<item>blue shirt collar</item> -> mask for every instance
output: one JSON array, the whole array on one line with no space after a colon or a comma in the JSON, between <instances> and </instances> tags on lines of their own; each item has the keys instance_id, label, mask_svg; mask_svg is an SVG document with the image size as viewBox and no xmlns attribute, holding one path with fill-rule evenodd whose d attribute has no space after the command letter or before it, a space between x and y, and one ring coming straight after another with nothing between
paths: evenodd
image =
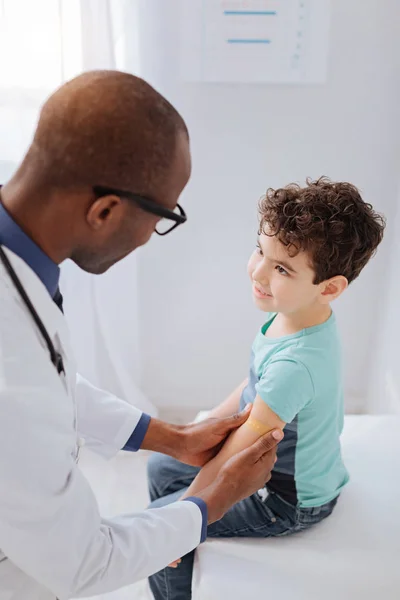
<instances>
[{"instance_id":1,"label":"blue shirt collar","mask_svg":"<svg viewBox=\"0 0 400 600\"><path fill-rule=\"evenodd\" d=\"M60 270L57 264L53 262L19 226L13 219L0 202L0 243L20 257L36 274L45 286L53 299L58 287L60 275Z\"/></svg>"}]
</instances>

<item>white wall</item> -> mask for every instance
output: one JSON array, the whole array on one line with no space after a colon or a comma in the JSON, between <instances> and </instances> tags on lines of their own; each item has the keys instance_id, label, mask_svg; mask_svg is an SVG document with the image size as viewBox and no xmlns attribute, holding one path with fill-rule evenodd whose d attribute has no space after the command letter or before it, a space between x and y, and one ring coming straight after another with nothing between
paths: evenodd
<instances>
[{"instance_id":1,"label":"white wall","mask_svg":"<svg viewBox=\"0 0 400 600\"><path fill-rule=\"evenodd\" d=\"M398 233L400 229L400 207L399 205L397 213L390 226L392 237L391 254L388 265L390 274L387 280L387 284L379 291L381 312L383 318L376 324L377 334L376 353L372 364L370 392L368 398L367 411L373 413L400 413L400 362L399 355L400 333L400 312L399 308L400 288L400 267L399 263L400 253L400 239Z\"/></svg>"},{"instance_id":2,"label":"white wall","mask_svg":"<svg viewBox=\"0 0 400 600\"><path fill-rule=\"evenodd\" d=\"M144 369L143 379L145 392L160 406L212 406L246 375L250 345L263 316L253 308L245 270L247 258L253 248L256 232L256 202L266 188L325 174L335 179L349 180L360 187L366 199L390 218L395 214L397 195L399 122L396 114L400 96L396 68L400 46L397 36L397 25L400 21L400 4L395 0L333 0L328 83L321 86L294 86L185 84L178 79L179 2L175 0L141 0L142 17L140 45L143 75L171 99L186 118L191 133L194 164L192 180L182 199L189 216L187 224L166 238L153 240L139 255L139 272L141 339ZM371 384L369 374L374 362L383 299L387 292L387 259L390 253L390 233L376 258L335 307L342 331L345 351L347 407L356 410L366 408L366 398Z\"/></svg>"},{"instance_id":3,"label":"white wall","mask_svg":"<svg viewBox=\"0 0 400 600\"><path fill-rule=\"evenodd\" d=\"M364 197L387 215L389 222L386 239L376 258L336 306L345 348L347 407L352 410L368 409L373 411L400 410L400 370L397 366L397 343L400 333L397 300L400 290L398 271L400 211L397 212L399 173L399 66L400 46L397 29L400 18L400 4L395 0L333 0L328 83L322 86L213 85L185 84L178 78L180 0L125 0L125 35L119 37L118 56L125 49L126 69L137 61L138 45L142 61L141 73L170 98L183 113L191 131L194 165L193 178L182 200L190 218L187 224L163 239L155 238L138 255L139 322L142 376L143 389L158 406L212 406L246 375L250 345L263 316L253 308L246 272L246 262L256 240L256 202L267 186L276 186L326 174L333 178L350 180L362 189ZM12 122L12 136L0 138L0 181L9 175L29 139L18 132L30 131L37 114L28 107L18 128L7 108L0 113L0 128L4 133ZM126 357L127 362L134 360L131 350Z\"/></svg>"}]
</instances>

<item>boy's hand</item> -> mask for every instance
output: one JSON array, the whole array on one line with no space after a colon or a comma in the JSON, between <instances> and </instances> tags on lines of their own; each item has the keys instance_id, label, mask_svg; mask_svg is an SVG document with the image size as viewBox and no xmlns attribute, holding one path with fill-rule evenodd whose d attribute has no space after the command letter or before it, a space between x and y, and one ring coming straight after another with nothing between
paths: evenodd
<instances>
[{"instance_id":1,"label":"boy's hand","mask_svg":"<svg viewBox=\"0 0 400 600\"><path fill-rule=\"evenodd\" d=\"M175 568L180 564L182 559L177 559L177 560L169 564L168 567Z\"/></svg>"},{"instance_id":2,"label":"boy's hand","mask_svg":"<svg viewBox=\"0 0 400 600\"><path fill-rule=\"evenodd\" d=\"M248 419L252 405L248 405L245 410L240 413L222 419L210 418L200 422L187 425L182 427L182 447L176 458L182 462L194 466L200 467L204 465L216 455L231 432L241 426Z\"/></svg>"}]
</instances>

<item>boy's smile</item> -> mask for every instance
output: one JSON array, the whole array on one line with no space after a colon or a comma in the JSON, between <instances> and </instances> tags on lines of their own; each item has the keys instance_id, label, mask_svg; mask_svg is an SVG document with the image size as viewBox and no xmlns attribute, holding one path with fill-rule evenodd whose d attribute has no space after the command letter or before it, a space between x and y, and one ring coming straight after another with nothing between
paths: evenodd
<instances>
[{"instance_id":1,"label":"boy's smile","mask_svg":"<svg viewBox=\"0 0 400 600\"><path fill-rule=\"evenodd\" d=\"M258 298L263 299L272 298L272 295L268 293L263 290L260 284L253 280L253 294Z\"/></svg>"}]
</instances>

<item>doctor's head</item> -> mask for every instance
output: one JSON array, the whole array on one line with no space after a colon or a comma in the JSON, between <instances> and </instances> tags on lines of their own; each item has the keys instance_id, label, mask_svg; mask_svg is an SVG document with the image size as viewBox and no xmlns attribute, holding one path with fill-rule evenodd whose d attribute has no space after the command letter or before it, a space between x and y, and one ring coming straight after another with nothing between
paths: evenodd
<instances>
[{"instance_id":1,"label":"doctor's head","mask_svg":"<svg viewBox=\"0 0 400 600\"><path fill-rule=\"evenodd\" d=\"M32 196L37 199L38 217L43 219L47 237L42 244L44 251L52 235L54 247L58 244L61 259L69 257L83 269L93 273L101 273L138 247L146 243L155 231L163 235L186 220L185 212L178 204L179 197L190 177L191 165L188 131L182 118L169 102L144 81L132 75L116 71L96 71L83 74L59 88L43 106L32 144L19 170L8 185L18 193L18 185L29 183Z\"/></svg>"}]
</instances>

